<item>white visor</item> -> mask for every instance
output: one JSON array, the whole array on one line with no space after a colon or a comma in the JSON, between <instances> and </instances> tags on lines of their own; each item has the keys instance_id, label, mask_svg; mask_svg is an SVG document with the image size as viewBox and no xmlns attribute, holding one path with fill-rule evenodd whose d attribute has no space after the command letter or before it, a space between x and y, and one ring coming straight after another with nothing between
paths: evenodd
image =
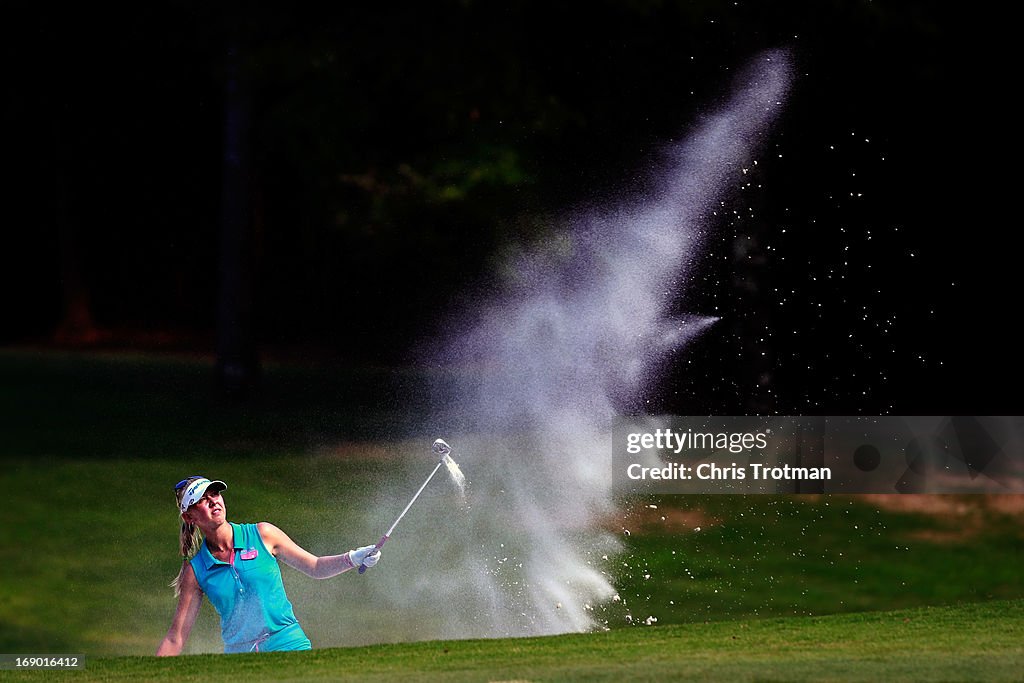
<instances>
[{"instance_id":1,"label":"white visor","mask_svg":"<svg viewBox=\"0 0 1024 683\"><path fill-rule=\"evenodd\" d=\"M212 486L216 487L214 491L227 489L227 485L223 481L217 480L212 481L206 478L200 478L189 484L182 497L180 505L180 513L186 512L189 507L200 500L206 493L208 488Z\"/></svg>"}]
</instances>

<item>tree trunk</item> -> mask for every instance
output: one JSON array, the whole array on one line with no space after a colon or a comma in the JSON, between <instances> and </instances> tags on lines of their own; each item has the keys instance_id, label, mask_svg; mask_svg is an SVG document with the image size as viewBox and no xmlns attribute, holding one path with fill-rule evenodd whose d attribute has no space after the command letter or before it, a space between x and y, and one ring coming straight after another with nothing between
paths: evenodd
<instances>
[{"instance_id":1,"label":"tree trunk","mask_svg":"<svg viewBox=\"0 0 1024 683\"><path fill-rule=\"evenodd\" d=\"M225 81L221 247L220 258L220 287L218 312L217 375L222 388L230 397L245 398L257 388L260 375L260 364L256 341L253 290L253 276L254 246L249 123L251 111L249 85L242 63L242 44L239 24L241 12L237 5L229 2L227 21L227 48Z\"/></svg>"},{"instance_id":2,"label":"tree trunk","mask_svg":"<svg viewBox=\"0 0 1024 683\"><path fill-rule=\"evenodd\" d=\"M100 333L93 320L90 295L83 273L78 223L73 216L72 205L72 192L68 182L68 176L74 157L71 148L71 142L65 132L65 118L67 114L58 106L52 113L52 135L54 171L54 218L57 228L59 264L62 299L62 316L53 335L53 341L58 344L74 346L97 343L100 339ZM65 68L61 61L56 68Z\"/></svg>"}]
</instances>

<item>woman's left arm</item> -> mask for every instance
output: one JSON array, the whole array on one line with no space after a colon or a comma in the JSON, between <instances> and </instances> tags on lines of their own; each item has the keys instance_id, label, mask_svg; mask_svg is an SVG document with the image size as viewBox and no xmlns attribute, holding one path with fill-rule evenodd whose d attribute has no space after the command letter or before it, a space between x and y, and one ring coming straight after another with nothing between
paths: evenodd
<instances>
[{"instance_id":1,"label":"woman's left arm","mask_svg":"<svg viewBox=\"0 0 1024 683\"><path fill-rule=\"evenodd\" d=\"M257 526L264 544L272 554L294 568L313 578L322 579L333 577L354 567L349 553L327 556L316 556L306 550L293 541L286 533L271 523L261 521Z\"/></svg>"}]
</instances>

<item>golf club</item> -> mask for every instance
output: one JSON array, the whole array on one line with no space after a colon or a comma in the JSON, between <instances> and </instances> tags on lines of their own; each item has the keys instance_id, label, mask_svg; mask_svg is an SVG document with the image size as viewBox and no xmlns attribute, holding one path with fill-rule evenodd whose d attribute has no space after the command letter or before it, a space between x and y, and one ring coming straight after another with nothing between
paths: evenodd
<instances>
[{"instance_id":1,"label":"golf club","mask_svg":"<svg viewBox=\"0 0 1024 683\"><path fill-rule=\"evenodd\" d=\"M437 438L432 445L433 452L439 456L438 463L395 521L387 531L376 544L373 552L369 553L371 555L378 551L390 537L399 523L412 506L449 455L452 449L443 439ZM362 563L357 571L361 574L365 572L367 567Z\"/></svg>"}]
</instances>

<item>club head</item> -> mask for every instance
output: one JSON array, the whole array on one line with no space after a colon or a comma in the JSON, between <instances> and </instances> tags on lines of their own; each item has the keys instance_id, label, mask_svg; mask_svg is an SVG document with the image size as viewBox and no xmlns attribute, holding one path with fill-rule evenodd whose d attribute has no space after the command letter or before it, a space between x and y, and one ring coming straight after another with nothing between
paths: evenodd
<instances>
[{"instance_id":1,"label":"club head","mask_svg":"<svg viewBox=\"0 0 1024 683\"><path fill-rule=\"evenodd\" d=\"M442 439L438 438L433 442L432 449L435 454L439 455L441 459L450 454L452 448Z\"/></svg>"}]
</instances>

